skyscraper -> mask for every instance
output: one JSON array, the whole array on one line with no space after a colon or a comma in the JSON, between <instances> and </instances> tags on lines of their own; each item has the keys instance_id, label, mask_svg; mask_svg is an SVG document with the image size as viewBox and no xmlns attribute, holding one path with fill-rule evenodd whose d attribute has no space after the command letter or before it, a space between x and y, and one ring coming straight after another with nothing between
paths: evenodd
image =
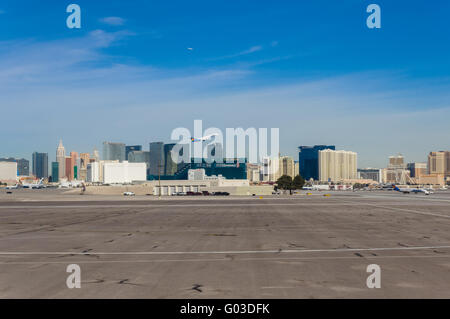
<instances>
[{"instance_id":1,"label":"skyscraper","mask_svg":"<svg viewBox=\"0 0 450 319\"><path fill-rule=\"evenodd\" d=\"M32 169L33 175L38 178L48 178L48 153L44 153L34 152L32 155L32 165L33 163Z\"/></svg>"},{"instance_id":2,"label":"skyscraper","mask_svg":"<svg viewBox=\"0 0 450 319\"><path fill-rule=\"evenodd\" d=\"M65 177L66 177L68 181L70 181L74 179L74 166L72 157L68 156L65 159Z\"/></svg>"},{"instance_id":3,"label":"skyscraper","mask_svg":"<svg viewBox=\"0 0 450 319\"><path fill-rule=\"evenodd\" d=\"M172 150L176 144L165 144L164 146L164 150L165 166L164 175L166 175L173 176L177 171L177 156L172 156Z\"/></svg>"},{"instance_id":4,"label":"skyscraper","mask_svg":"<svg viewBox=\"0 0 450 319\"><path fill-rule=\"evenodd\" d=\"M18 175L21 176L29 176L29 161L23 158L22 159L18 159L16 160L18 165Z\"/></svg>"},{"instance_id":5,"label":"skyscraper","mask_svg":"<svg viewBox=\"0 0 450 319\"><path fill-rule=\"evenodd\" d=\"M126 146L125 149L125 159L128 160L129 160L129 156L128 158L130 152L137 151L142 151L142 145L134 145L130 146Z\"/></svg>"},{"instance_id":6,"label":"skyscraper","mask_svg":"<svg viewBox=\"0 0 450 319\"><path fill-rule=\"evenodd\" d=\"M52 182L58 182L59 180L59 162L52 162Z\"/></svg>"},{"instance_id":7,"label":"skyscraper","mask_svg":"<svg viewBox=\"0 0 450 319\"><path fill-rule=\"evenodd\" d=\"M290 177L294 178L295 176L295 167L294 160L292 157L288 156L283 156L278 160L280 161L279 166L280 164L279 171L279 175L280 177L284 175L290 176Z\"/></svg>"},{"instance_id":8,"label":"skyscraper","mask_svg":"<svg viewBox=\"0 0 450 319\"><path fill-rule=\"evenodd\" d=\"M428 174L440 174L445 176L443 177L450 177L450 151L439 151L437 152L430 152L428 156Z\"/></svg>"},{"instance_id":9,"label":"skyscraper","mask_svg":"<svg viewBox=\"0 0 450 319\"><path fill-rule=\"evenodd\" d=\"M354 152L340 150L336 151L334 150L327 149L319 151L319 180L325 182L329 181L333 182L337 182L345 180L353 179L357 179L357 154Z\"/></svg>"},{"instance_id":10,"label":"skyscraper","mask_svg":"<svg viewBox=\"0 0 450 319\"><path fill-rule=\"evenodd\" d=\"M87 166L90 162L90 154L88 153L80 153L80 166L78 169L78 179L86 181L87 179Z\"/></svg>"},{"instance_id":11,"label":"skyscraper","mask_svg":"<svg viewBox=\"0 0 450 319\"><path fill-rule=\"evenodd\" d=\"M87 167L87 165L90 161L90 154L88 153L80 153L80 169L86 169Z\"/></svg>"},{"instance_id":12,"label":"skyscraper","mask_svg":"<svg viewBox=\"0 0 450 319\"><path fill-rule=\"evenodd\" d=\"M56 152L56 161L60 164L58 165L59 169L58 178L60 179L66 176L65 173L65 159L66 155L65 153L65 149L62 143L62 140L60 140L60 142ZM56 182L58 181L54 180L52 181Z\"/></svg>"},{"instance_id":13,"label":"skyscraper","mask_svg":"<svg viewBox=\"0 0 450 319\"><path fill-rule=\"evenodd\" d=\"M150 175L156 176L160 175L164 175L165 171L165 164L164 147L164 143L162 142L153 142L151 143L150 144Z\"/></svg>"},{"instance_id":14,"label":"skyscraper","mask_svg":"<svg viewBox=\"0 0 450 319\"><path fill-rule=\"evenodd\" d=\"M104 142L103 145L103 160L114 160L125 161L126 159L126 155L125 150L126 146L122 143Z\"/></svg>"},{"instance_id":15,"label":"skyscraper","mask_svg":"<svg viewBox=\"0 0 450 319\"><path fill-rule=\"evenodd\" d=\"M335 150L335 145L316 145L312 147L310 146L299 146L299 172L302 177L306 180L312 179L317 181L319 178L319 151L327 149Z\"/></svg>"}]
</instances>

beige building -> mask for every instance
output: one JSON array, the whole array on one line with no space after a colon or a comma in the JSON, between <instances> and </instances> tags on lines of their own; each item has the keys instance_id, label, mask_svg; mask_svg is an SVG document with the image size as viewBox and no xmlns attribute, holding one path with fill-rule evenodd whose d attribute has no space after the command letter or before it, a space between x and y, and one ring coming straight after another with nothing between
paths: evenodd
<instances>
[{"instance_id":1,"label":"beige building","mask_svg":"<svg viewBox=\"0 0 450 319\"><path fill-rule=\"evenodd\" d=\"M357 153L349 151L339 150L337 151L329 149L324 149L326 150L319 151L319 180L323 182L331 181L334 182L338 182L344 180L357 179Z\"/></svg>"},{"instance_id":2,"label":"beige building","mask_svg":"<svg viewBox=\"0 0 450 319\"><path fill-rule=\"evenodd\" d=\"M9 183L10 182L15 182L17 178L17 162L13 162L1 161L0 164L0 181Z\"/></svg>"},{"instance_id":3,"label":"beige building","mask_svg":"<svg viewBox=\"0 0 450 319\"><path fill-rule=\"evenodd\" d=\"M439 174L444 176L445 177L450 177L450 151L441 151L437 152L430 152L428 156L428 161L427 166L428 170L428 174Z\"/></svg>"},{"instance_id":4,"label":"beige building","mask_svg":"<svg viewBox=\"0 0 450 319\"><path fill-rule=\"evenodd\" d=\"M389 159L389 163L388 167L391 168L405 168L404 157L400 154L396 156L390 156Z\"/></svg>"},{"instance_id":5,"label":"beige building","mask_svg":"<svg viewBox=\"0 0 450 319\"><path fill-rule=\"evenodd\" d=\"M262 181L267 182L276 182L282 175L286 175L290 176L294 179L295 168L294 161L292 157L288 156L278 156L280 157L270 158L268 157L263 159L263 164L261 170Z\"/></svg>"},{"instance_id":6,"label":"beige building","mask_svg":"<svg viewBox=\"0 0 450 319\"><path fill-rule=\"evenodd\" d=\"M409 182L412 182L410 175L410 171L406 169L399 169L386 168L382 169L382 182L385 183L399 184L403 185Z\"/></svg>"},{"instance_id":7,"label":"beige building","mask_svg":"<svg viewBox=\"0 0 450 319\"><path fill-rule=\"evenodd\" d=\"M81 180L86 181L87 179L87 166L90 162L90 154L88 153L81 153L80 156L80 167L78 171L78 179Z\"/></svg>"},{"instance_id":8,"label":"beige building","mask_svg":"<svg viewBox=\"0 0 450 319\"><path fill-rule=\"evenodd\" d=\"M292 157L288 156L283 156L279 158L279 177L281 177L283 175L287 175L293 178L295 177L295 165L294 160Z\"/></svg>"},{"instance_id":9,"label":"beige building","mask_svg":"<svg viewBox=\"0 0 450 319\"><path fill-rule=\"evenodd\" d=\"M261 178L260 179L261 171L261 166L257 164L253 164L249 163L248 165L247 163L247 179L252 183L256 183L260 182Z\"/></svg>"},{"instance_id":10,"label":"beige building","mask_svg":"<svg viewBox=\"0 0 450 319\"><path fill-rule=\"evenodd\" d=\"M427 173L427 163L408 163L407 166L407 168L410 172L410 176L413 178L418 178L423 175L426 175Z\"/></svg>"},{"instance_id":11,"label":"beige building","mask_svg":"<svg viewBox=\"0 0 450 319\"><path fill-rule=\"evenodd\" d=\"M410 172L405 163L404 158L401 154L394 156L390 156L389 159L388 167L382 170L382 183L402 184L403 185L409 182L411 183L412 181L410 176Z\"/></svg>"},{"instance_id":12,"label":"beige building","mask_svg":"<svg viewBox=\"0 0 450 319\"><path fill-rule=\"evenodd\" d=\"M440 174L433 174L425 175L427 174L423 175L422 175L415 179L417 184L424 185L435 185L444 186L445 184L445 180L444 175Z\"/></svg>"},{"instance_id":13,"label":"beige building","mask_svg":"<svg viewBox=\"0 0 450 319\"><path fill-rule=\"evenodd\" d=\"M299 175L300 174L299 169L299 162L294 162L294 177Z\"/></svg>"}]
</instances>

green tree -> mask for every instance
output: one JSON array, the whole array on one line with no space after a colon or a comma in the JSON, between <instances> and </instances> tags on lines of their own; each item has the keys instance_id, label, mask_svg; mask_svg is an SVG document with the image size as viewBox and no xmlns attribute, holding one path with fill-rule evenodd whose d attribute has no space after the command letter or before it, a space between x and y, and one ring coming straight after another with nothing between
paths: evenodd
<instances>
[{"instance_id":1,"label":"green tree","mask_svg":"<svg viewBox=\"0 0 450 319\"><path fill-rule=\"evenodd\" d=\"M292 177L291 177L287 175L283 175L276 181L278 189L286 190L290 190L290 192L293 188L293 184Z\"/></svg>"},{"instance_id":2,"label":"green tree","mask_svg":"<svg viewBox=\"0 0 450 319\"><path fill-rule=\"evenodd\" d=\"M305 183L305 182L304 178L299 175L298 175L294 177L293 182L293 189L302 189Z\"/></svg>"}]
</instances>

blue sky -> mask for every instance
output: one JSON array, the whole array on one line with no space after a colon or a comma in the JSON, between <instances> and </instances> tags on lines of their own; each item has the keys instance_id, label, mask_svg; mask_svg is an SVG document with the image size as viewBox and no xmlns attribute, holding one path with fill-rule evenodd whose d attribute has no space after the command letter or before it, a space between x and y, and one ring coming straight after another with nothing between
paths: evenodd
<instances>
[{"instance_id":1,"label":"blue sky","mask_svg":"<svg viewBox=\"0 0 450 319\"><path fill-rule=\"evenodd\" d=\"M145 145L146 150L150 141L160 140L169 141L171 131L178 126L193 129L193 119L202 119L205 128L210 127L280 127L280 152L297 157L297 145L334 144L339 148L358 152L359 167L385 166L388 156L401 152L410 161L425 161L430 150L450 149L450 28L448 24L449 1L404 1L353 0L333 1L133 1L133 6L124 1L17 1L3 0L0 4L0 108L2 116L0 156L18 156L30 158L33 151L48 152L52 160L59 140L63 139L67 151L89 152L106 140ZM66 5L76 2L82 9L82 29L66 28ZM368 29L366 8L372 2L381 6L382 29Z\"/></svg>"}]
</instances>

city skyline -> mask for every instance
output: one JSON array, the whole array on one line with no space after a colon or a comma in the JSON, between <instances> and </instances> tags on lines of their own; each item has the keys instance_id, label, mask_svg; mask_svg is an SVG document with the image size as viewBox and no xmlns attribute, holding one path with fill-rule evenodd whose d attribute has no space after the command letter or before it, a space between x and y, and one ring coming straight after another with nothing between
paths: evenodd
<instances>
[{"instance_id":1,"label":"city skyline","mask_svg":"<svg viewBox=\"0 0 450 319\"><path fill-rule=\"evenodd\" d=\"M287 4L283 9L274 4L258 5L252 1L240 4L200 2L192 5L176 0L173 7L139 0L132 9L117 1L111 1L106 5L83 0L77 2L82 10L82 28L70 31L65 24L65 4L3 1L0 10L0 103L10 118L0 128L0 133L9 138L2 142L0 156L24 157L30 160L33 151L49 153L53 161L54 147L61 137L73 150L89 150L106 140L145 145L160 140L170 143L170 132L177 127L189 127L194 119L203 119L206 125L223 129L227 127L280 127L280 151L296 159L298 145L332 144L360 154L359 167L383 167L389 155L401 153L412 162L423 162L430 151L450 149L448 119L450 115L450 63L447 58L449 29L445 25L450 3L439 3L432 9L419 1L378 1L382 11L382 29L370 30L365 25L367 1L323 2ZM237 9L243 14L240 18L235 15ZM23 6L34 10L22 10Z\"/></svg>"},{"instance_id":2,"label":"city skyline","mask_svg":"<svg viewBox=\"0 0 450 319\"><path fill-rule=\"evenodd\" d=\"M405 155L404 153L400 152L389 154L384 159L384 163L378 166L372 165L360 165L361 154L359 152L352 150L346 150L338 145L337 146L331 145L321 144L304 146L303 144L296 147L297 151L292 153L292 155L289 153L280 152L280 156L285 156L292 157L297 164L299 161L299 147L307 147L324 146L324 149L333 149L336 147L342 151L351 151L358 154L358 162L357 167L358 169L373 168L382 168L388 165L390 157L400 155L409 163L423 163L427 162L428 155L437 152L446 152L446 149L436 149L428 151L423 155L421 160L412 160ZM0 158L20 159L21 158L27 160L31 163L33 158L33 153L43 153L48 155L49 173L51 170L51 162L60 162L59 170L60 169L64 168L64 164L60 165L65 161L59 161L57 155L62 147L63 152L65 152L65 148L62 144L64 140L60 138L57 147L55 147L53 151L45 151L35 150L31 152L29 158L26 156L17 156L9 154L0 154ZM150 146L146 149L143 144L131 143L131 145L121 142L102 141L101 146L102 152L105 144L122 144L125 151L125 147L129 147L133 148L142 146L141 151L150 152ZM76 150L72 148L68 148L72 150L67 153L61 153L62 154L60 158L62 160L68 157L67 155L73 152L83 154L81 153L86 153L90 155L94 155L94 152L98 152L97 146L94 146L90 149ZM151 141L147 145L154 143L161 143L164 145L175 145L166 141ZM102 155L101 159L105 160ZM263 163L261 160L259 164ZM107 161L110 158L106 158Z\"/></svg>"}]
</instances>

